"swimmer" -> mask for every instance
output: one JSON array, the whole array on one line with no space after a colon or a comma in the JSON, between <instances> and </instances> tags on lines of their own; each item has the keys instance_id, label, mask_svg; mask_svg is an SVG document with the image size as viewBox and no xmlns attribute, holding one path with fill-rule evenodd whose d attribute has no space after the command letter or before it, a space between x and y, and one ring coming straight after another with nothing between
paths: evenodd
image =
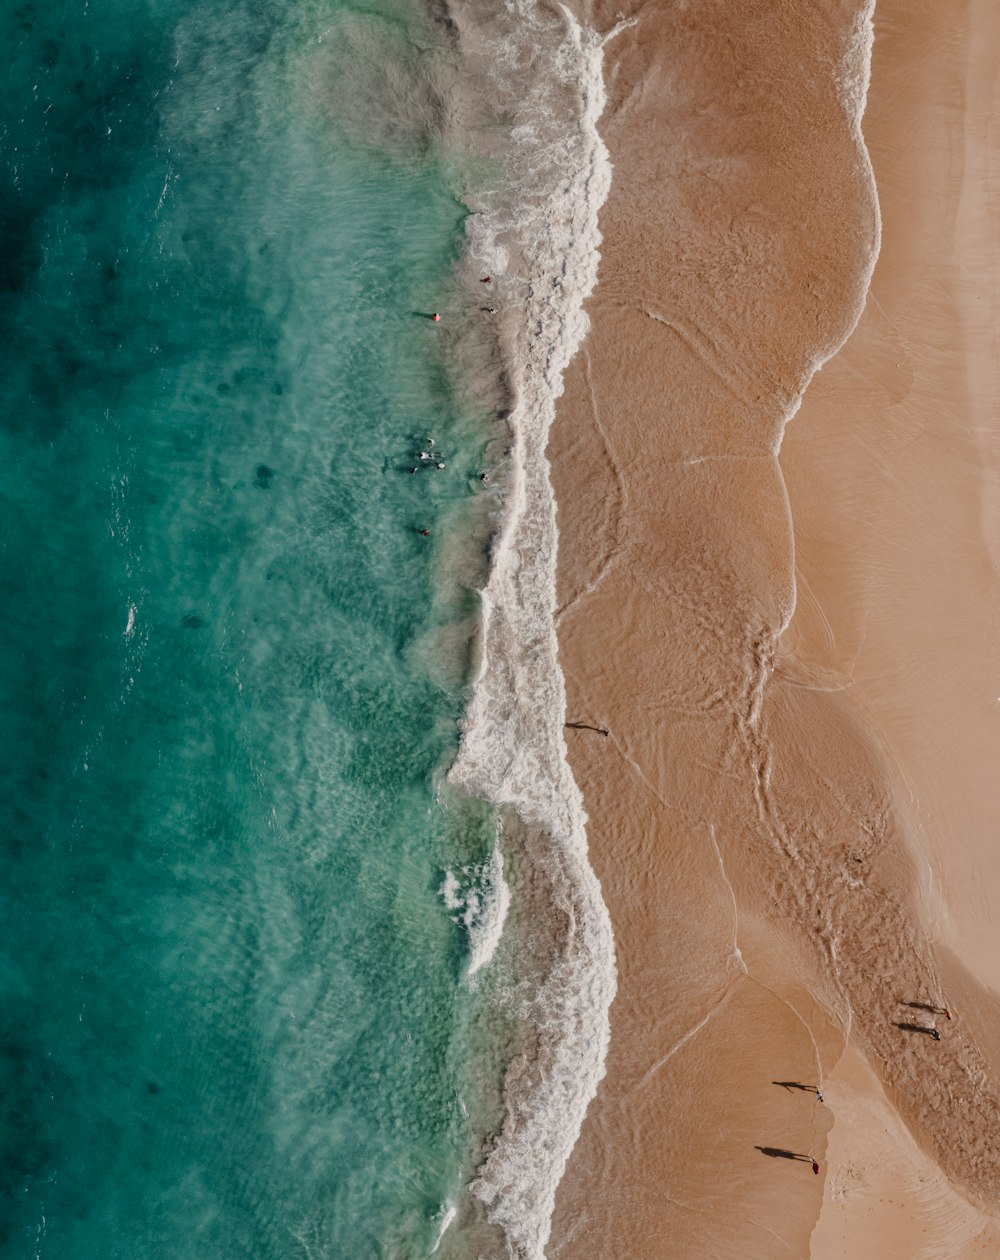
<instances>
[{"instance_id":1,"label":"swimmer","mask_svg":"<svg viewBox=\"0 0 1000 1260\"><path fill-rule=\"evenodd\" d=\"M446 466L444 462L439 462L434 466L439 470L444 470Z\"/></svg>"}]
</instances>

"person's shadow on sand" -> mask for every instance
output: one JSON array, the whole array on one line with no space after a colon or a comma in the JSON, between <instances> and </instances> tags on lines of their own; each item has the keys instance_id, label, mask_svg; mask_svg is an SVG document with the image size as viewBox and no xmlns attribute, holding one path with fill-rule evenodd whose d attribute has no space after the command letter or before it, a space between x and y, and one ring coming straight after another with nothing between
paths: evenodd
<instances>
[{"instance_id":1,"label":"person's shadow on sand","mask_svg":"<svg viewBox=\"0 0 1000 1260\"><path fill-rule=\"evenodd\" d=\"M767 1147L755 1145L754 1149L758 1150L765 1155L774 1158L782 1158L813 1163L812 1157L804 1154L794 1152L783 1148Z\"/></svg>"},{"instance_id":2,"label":"person's shadow on sand","mask_svg":"<svg viewBox=\"0 0 1000 1260\"><path fill-rule=\"evenodd\" d=\"M940 1040L940 1033L936 1028L908 1022L896 1022L895 1026L901 1030L925 1034L931 1037L936 1041Z\"/></svg>"},{"instance_id":3,"label":"person's shadow on sand","mask_svg":"<svg viewBox=\"0 0 1000 1260\"><path fill-rule=\"evenodd\" d=\"M926 1012L932 1014L944 1014L950 1021L952 1017L948 1007L924 1001L912 1001L900 999L900 1004L909 1008Z\"/></svg>"},{"instance_id":4,"label":"person's shadow on sand","mask_svg":"<svg viewBox=\"0 0 1000 1260\"><path fill-rule=\"evenodd\" d=\"M784 1148L768 1147L755 1145L754 1149L769 1157L810 1163L813 1173L818 1175L820 1166L813 1156L794 1152Z\"/></svg>"}]
</instances>

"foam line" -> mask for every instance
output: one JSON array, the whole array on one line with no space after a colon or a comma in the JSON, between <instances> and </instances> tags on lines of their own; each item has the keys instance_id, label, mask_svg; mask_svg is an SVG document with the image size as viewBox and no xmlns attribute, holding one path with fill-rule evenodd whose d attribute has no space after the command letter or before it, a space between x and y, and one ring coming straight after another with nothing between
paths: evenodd
<instances>
[{"instance_id":1,"label":"foam line","mask_svg":"<svg viewBox=\"0 0 1000 1260\"><path fill-rule=\"evenodd\" d=\"M545 835L546 872L571 926L535 1005L544 1051L528 1084L508 1085L505 1124L472 1186L504 1233L513 1256L541 1258L549 1235L555 1193L604 1069L609 1036L608 1009L617 985L610 920L588 857L582 797L569 769L562 729L567 709L555 634L557 533L554 499L545 451L565 368L585 337L589 322L582 305L595 284L599 257L598 212L610 189L611 164L596 127L606 101L601 67L605 40L581 26L566 9L558 18L525 0L508 7L509 24L488 31L489 64L497 97L518 92L510 186L469 219L468 265L493 274L497 296L512 298L504 323L514 404L511 416L512 464L507 513L495 546L492 571L482 597L482 652L460 750L449 778L469 792L515 809L525 824ZM533 68L527 81L515 79L526 63Z\"/></svg>"}]
</instances>

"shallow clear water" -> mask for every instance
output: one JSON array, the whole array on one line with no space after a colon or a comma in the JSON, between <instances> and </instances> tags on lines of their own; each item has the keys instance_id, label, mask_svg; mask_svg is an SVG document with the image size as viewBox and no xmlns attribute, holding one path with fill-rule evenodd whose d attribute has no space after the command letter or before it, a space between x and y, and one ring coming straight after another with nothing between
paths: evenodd
<instances>
[{"instance_id":1,"label":"shallow clear water","mask_svg":"<svg viewBox=\"0 0 1000 1260\"><path fill-rule=\"evenodd\" d=\"M420 129L425 93L410 42L436 37L406 5L283 7L251 0L46 6L4 0L0 30L10 66L0 106L0 344L6 393L0 422L2 554L0 949L0 1255L15 1257L349 1257L426 1255L441 1205L467 1172L475 1118L472 996L460 983L466 942L441 903L442 871L488 854L494 826L487 810L439 799L434 787L455 749L461 670L437 668L441 628L471 612L461 593L442 596L434 562L440 539L467 523L486 431L482 417L457 414L427 312L445 293L463 229L453 170ZM414 89L411 133L400 143L399 118L366 131L380 96L356 91L379 60ZM430 429L448 456L445 473L405 471Z\"/></svg>"}]
</instances>

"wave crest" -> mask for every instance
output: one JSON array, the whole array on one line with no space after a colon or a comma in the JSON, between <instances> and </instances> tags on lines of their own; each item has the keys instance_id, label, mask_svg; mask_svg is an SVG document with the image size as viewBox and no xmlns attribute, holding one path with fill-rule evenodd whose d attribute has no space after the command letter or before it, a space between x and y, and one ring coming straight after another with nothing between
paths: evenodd
<instances>
[{"instance_id":1,"label":"wave crest","mask_svg":"<svg viewBox=\"0 0 1000 1260\"><path fill-rule=\"evenodd\" d=\"M588 863L583 802L568 765L563 734L565 699L554 625L557 535L554 499L545 450L564 371L590 326L582 304L596 282L600 239L597 214L610 189L611 165L596 126L605 104L602 64L604 39L580 26L567 9L556 14L519 0L485 22L461 11L454 14L464 59L475 80L488 82L490 107L512 147L504 152L495 138L502 129L480 125L479 134L505 174L496 189L470 197L466 260L470 287L488 273L499 303L499 331L511 395L508 509L495 545L492 569L482 597L481 657L458 757L449 774L452 784L514 810L531 836L531 862L540 867L559 926L557 952L531 1008L537 1038L530 1064L522 1057L506 1072L504 1125L471 1186L517 1257L541 1257L548 1238L555 1192L604 1069L609 1036L608 1011L616 985L611 925L595 874ZM482 93L469 107L483 109Z\"/></svg>"}]
</instances>

